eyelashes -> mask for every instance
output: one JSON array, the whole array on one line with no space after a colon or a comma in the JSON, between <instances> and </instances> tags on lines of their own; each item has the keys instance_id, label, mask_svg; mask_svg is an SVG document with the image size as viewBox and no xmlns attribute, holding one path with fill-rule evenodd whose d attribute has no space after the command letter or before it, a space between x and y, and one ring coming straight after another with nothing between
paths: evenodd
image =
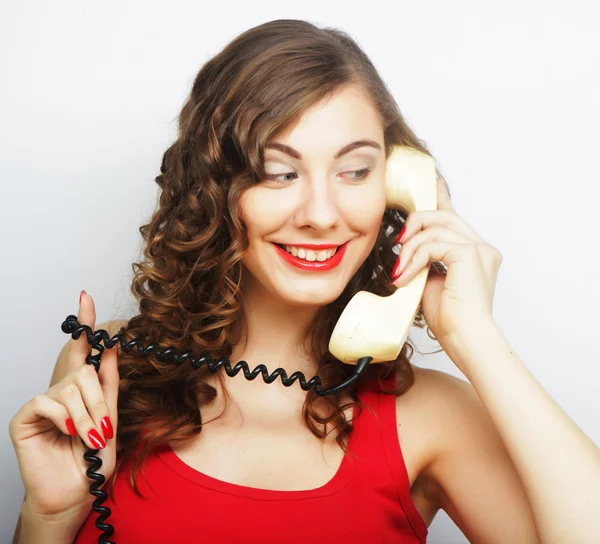
<instances>
[{"instance_id":1,"label":"eyelashes","mask_svg":"<svg viewBox=\"0 0 600 544\"><path fill-rule=\"evenodd\" d=\"M370 168L363 168L365 169L357 170L348 173L359 173L361 174L360 177L352 178L355 179L358 181L365 179L369 173L372 169Z\"/></svg>"},{"instance_id":2,"label":"eyelashes","mask_svg":"<svg viewBox=\"0 0 600 544\"><path fill-rule=\"evenodd\" d=\"M283 184L293 181L293 179L280 180L279 178L283 176L294 176L298 175L294 172L286 172L288 173L274 174L267 174L266 177L267 180L272 181L276 183ZM372 168L365 168L363 169L345 172L342 174L361 174L357 177L351 177L352 180L357 181L361 181L365 179L372 170Z\"/></svg>"}]
</instances>

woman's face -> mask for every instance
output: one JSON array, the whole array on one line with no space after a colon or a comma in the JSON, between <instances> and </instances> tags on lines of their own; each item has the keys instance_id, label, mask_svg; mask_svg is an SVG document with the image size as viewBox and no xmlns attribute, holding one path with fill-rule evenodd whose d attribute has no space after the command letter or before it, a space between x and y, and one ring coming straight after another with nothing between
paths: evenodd
<instances>
[{"instance_id":1,"label":"woman's face","mask_svg":"<svg viewBox=\"0 0 600 544\"><path fill-rule=\"evenodd\" d=\"M383 127L368 95L360 87L352 86L339 91L330 98L305 112L297 122L269 142L265 155L265 170L269 176L241 194L240 213L248 229L249 245L242 262L250 273L245 275L244 291L247 296L272 297L292 305L322 306L335 300L368 256L376 240L385 208L385 156ZM346 151L347 146L361 140L369 144L357 144Z\"/></svg>"}]
</instances>

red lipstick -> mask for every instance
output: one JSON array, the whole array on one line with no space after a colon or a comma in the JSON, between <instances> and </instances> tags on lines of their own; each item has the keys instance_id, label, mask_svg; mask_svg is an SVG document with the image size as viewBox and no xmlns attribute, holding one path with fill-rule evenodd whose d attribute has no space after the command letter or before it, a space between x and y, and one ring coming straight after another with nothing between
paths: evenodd
<instances>
[{"instance_id":1,"label":"red lipstick","mask_svg":"<svg viewBox=\"0 0 600 544\"><path fill-rule=\"evenodd\" d=\"M328 271L339 265L345 252L348 242L347 242L340 246L334 255L329 259L325 261L309 261L295 257L273 242L273 245L281 257L290 264L303 270L310 271ZM338 247L336 246L331 246L311 244L303 244L303 248L322 250L327 248Z\"/></svg>"},{"instance_id":2,"label":"red lipstick","mask_svg":"<svg viewBox=\"0 0 600 544\"><path fill-rule=\"evenodd\" d=\"M305 248L318 251L323 250L331 249L336 248L341 246L337 244L315 244L307 243L309 244L300 243L296 244L292 243L283 243L279 245L293 246Z\"/></svg>"}]
</instances>

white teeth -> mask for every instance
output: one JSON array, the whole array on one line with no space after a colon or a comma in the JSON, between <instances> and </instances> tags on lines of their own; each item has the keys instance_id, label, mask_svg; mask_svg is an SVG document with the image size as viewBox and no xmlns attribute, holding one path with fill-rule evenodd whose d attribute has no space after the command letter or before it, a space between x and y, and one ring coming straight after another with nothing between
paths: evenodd
<instances>
[{"instance_id":1,"label":"white teeth","mask_svg":"<svg viewBox=\"0 0 600 544\"><path fill-rule=\"evenodd\" d=\"M290 253L294 256L311 262L317 261L322 262L326 260L331 258L336 252L338 248L334 248L317 252L310 250L306 250L302 248L295 246L289 246L285 246L286 251Z\"/></svg>"}]
</instances>

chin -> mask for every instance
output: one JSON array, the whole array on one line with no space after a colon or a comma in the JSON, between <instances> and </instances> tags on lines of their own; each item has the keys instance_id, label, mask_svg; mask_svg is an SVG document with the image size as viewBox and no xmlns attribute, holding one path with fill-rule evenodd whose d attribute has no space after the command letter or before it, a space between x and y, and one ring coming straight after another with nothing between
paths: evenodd
<instances>
[{"instance_id":1,"label":"chin","mask_svg":"<svg viewBox=\"0 0 600 544\"><path fill-rule=\"evenodd\" d=\"M302 286L301 282L297 282L294 291L288 288L277 290L276 296L288 304L295 306L300 306L305 308L314 307L321 307L329 304L336 300L343 291L345 285L340 285L337 289L332 286Z\"/></svg>"}]
</instances>

